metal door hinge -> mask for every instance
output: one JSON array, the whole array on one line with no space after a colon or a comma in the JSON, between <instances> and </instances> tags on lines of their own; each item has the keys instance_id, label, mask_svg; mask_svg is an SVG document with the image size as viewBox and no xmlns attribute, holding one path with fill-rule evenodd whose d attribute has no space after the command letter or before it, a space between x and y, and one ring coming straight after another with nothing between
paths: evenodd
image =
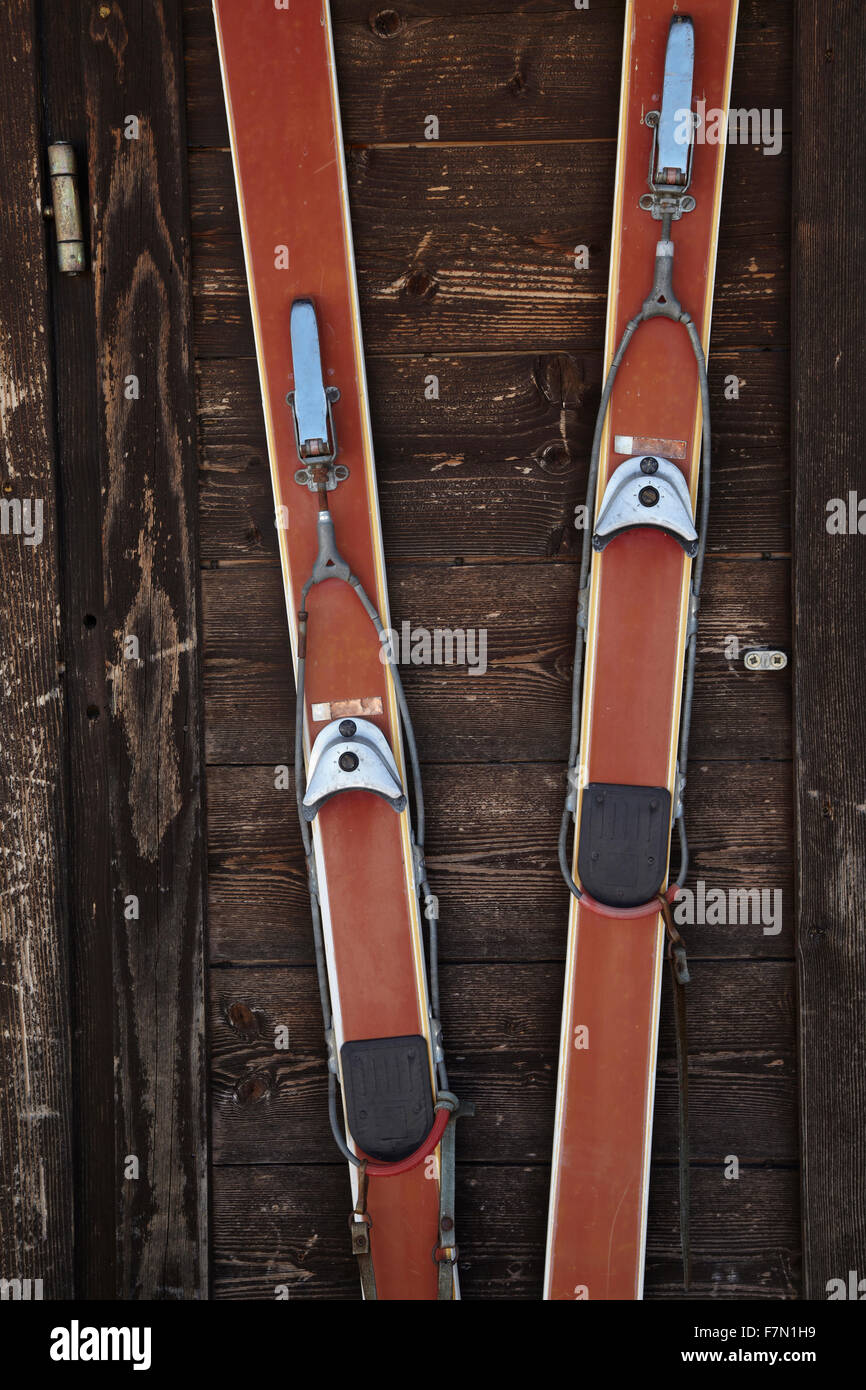
<instances>
[{"instance_id":1,"label":"metal door hinge","mask_svg":"<svg viewBox=\"0 0 866 1390\"><path fill-rule=\"evenodd\" d=\"M48 145L48 166L51 184L52 206L46 209L46 216L53 220L56 234L58 267L63 274L81 274L86 268L86 263L81 214L76 175L76 159L73 146L67 140Z\"/></svg>"}]
</instances>

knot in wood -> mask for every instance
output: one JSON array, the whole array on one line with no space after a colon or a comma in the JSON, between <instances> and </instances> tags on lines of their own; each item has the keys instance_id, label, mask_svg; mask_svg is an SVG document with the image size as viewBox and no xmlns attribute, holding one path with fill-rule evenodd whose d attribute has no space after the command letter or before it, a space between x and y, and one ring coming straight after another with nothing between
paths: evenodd
<instances>
[{"instance_id":1,"label":"knot in wood","mask_svg":"<svg viewBox=\"0 0 866 1390\"><path fill-rule=\"evenodd\" d=\"M384 39L392 38L402 30L404 23L402 16L396 11L392 9L374 10L371 13L369 21L370 27L377 36Z\"/></svg>"}]
</instances>

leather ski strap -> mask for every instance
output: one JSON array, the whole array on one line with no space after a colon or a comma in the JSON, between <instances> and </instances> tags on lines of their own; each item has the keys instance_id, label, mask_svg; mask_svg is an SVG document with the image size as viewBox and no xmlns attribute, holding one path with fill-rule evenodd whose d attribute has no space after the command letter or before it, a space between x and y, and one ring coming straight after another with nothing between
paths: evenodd
<instances>
[{"instance_id":1,"label":"leather ski strap","mask_svg":"<svg viewBox=\"0 0 866 1390\"><path fill-rule=\"evenodd\" d=\"M440 1142L440 1176L439 1234L437 1244L433 1251L433 1258L438 1267L438 1301L451 1301L455 1296L455 1271L459 1253L455 1238L455 1188L456 1152L455 1131L457 1115L474 1114L473 1104L465 1104L448 1115L448 1122ZM366 1204L369 1180L369 1164L365 1158L358 1168L358 1194L355 1206L349 1217L353 1253L357 1257L360 1280L365 1301L376 1301L378 1296L372 1256L371 1241L372 1221Z\"/></svg>"},{"instance_id":2,"label":"leather ski strap","mask_svg":"<svg viewBox=\"0 0 866 1390\"><path fill-rule=\"evenodd\" d=\"M439 1238L433 1256L438 1268L438 1301L451 1301L454 1297L454 1277L458 1254L458 1249L455 1239L455 1144L456 1114L452 1114L441 1141L440 1154L440 1197Z\"/></svg>"},{"instance_id":3,"label":"leather ski strap","mask_svg":"<svg viewBox=\"0 0 866 1390\"><path fill-rule=\"evenodd\" d=\"M667 954L670 964L670 975L674 1004L678 1079L679 1183L680 1234L684 1290L689 1291L691 1278L690 1224L690 1161L688 1087L688 1059L686 994L685 987L690 979L684 942L674 922L671 904L663 894L658 895L667 937Z\"/></svg>"},{"instance_id":4,"label":"leather ski strap","mask_svg":"<svg viewBox=\"0 0 866 1390\"><path fill-rule=\"evenodd\" d=\"M358 1193L355 1206L349 1217L349 1222L353 1252L357 1259L360 1281L365 1301L377 1301L377 1290L371 1250L371 1242L370 1235L372 1223L367 1207L368 1174L366 1159L360 1163L358 1171Z\"/></svg>"}]
</instances>

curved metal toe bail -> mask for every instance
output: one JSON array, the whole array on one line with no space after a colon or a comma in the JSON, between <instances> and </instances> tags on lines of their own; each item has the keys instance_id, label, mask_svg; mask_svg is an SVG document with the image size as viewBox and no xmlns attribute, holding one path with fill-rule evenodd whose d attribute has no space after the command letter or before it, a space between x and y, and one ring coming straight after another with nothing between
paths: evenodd
<instances>
[{"instance_id":1,"label":"curved metal toe bail","mask_svg":"<svg viewBox=\"0 0 866 1390\"><path fill-rule=\"evenodd\" d=\"M615 469L606 487L592 539L593 548L600 552L618 535L639 527L654 527L663 531L677 541L691 559L697 554L699 542L693 519L690 494L683 473L671 461L659 456L634 456Z\"/></svg>"},{"instance_id":2,"label":"curved metal toe bail","mask_svg":"<svg viewBox=\"0 0 866 1390\"><path fill-rule=\"evenodd\" d=\"M323 804L341 792L361 790L373 793L385 800L398 814L406 807L407 800L390 746L379 728L370 721L362 719L343 719L330 722L317 735L311 751L307 784L302 804L302 813L305 821L312 822Z\"/></svg>"}]
</instances>

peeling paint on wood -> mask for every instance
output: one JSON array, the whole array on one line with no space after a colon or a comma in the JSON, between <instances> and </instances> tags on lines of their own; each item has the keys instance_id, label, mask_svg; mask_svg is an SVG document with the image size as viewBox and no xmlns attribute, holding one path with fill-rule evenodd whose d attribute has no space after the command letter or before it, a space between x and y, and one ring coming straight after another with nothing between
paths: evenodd
<instances>
[{"instance_id":1,"label":"peeling paint on wood","mask_svg":"<svg viewBox=\"0 0 866 1390\"><path fill-rule=\"evenodd\" d=\"M0 207L0 264L20 270L4 276L0 302L0 486L3 498L40 500L45 528L41 544L29 545L12 531L0 534L0 670L0 836L0 1070L4 1096L0 1114L0 1278L42 1280L46 1299L72 1297L72 1158L69 995L64 882L67 840L64 741L65 707L58 676L60 669L59 572L49 348L45 233L40 211L38 87L32 0L9 0L0 25L0 120L3 130L3 198Z\"/></svg>"}]
</instances>

